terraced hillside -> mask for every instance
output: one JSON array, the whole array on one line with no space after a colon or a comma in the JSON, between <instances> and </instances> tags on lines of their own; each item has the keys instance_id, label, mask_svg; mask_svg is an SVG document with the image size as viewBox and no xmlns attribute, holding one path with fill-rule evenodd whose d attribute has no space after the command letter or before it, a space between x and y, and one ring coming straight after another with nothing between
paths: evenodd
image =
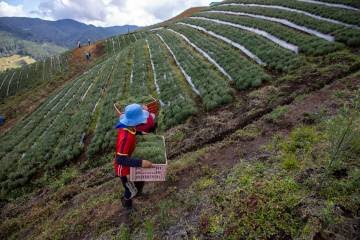
<instances>
[{"instance_id":1,"label":"terraced hillside","mask_svg":"<svg viewBox=\"0 0 360 240\"><path fill-rule=\"evenodd\" d=\"M34 111L0 137L0 187L1 191L0 238L9 239L271 239L354 239L360 235L359 226L360 89L360 6L352 1L331 0L323 1L301 0L230 0L202 10L190 17L131 34L110 38L102 42L105 53L90 69L57 89ZM120 184L112 172L113 149L116 133L114 127L117 117L113 107L113 103L137 101L150 96L158 97L162 106L158 124L158 133L165 135L169 160L168 182L147 185L147 195L136 199L137 211L129 213L122 209ZM25 89L46 75L50 82L56 74L62 75L72 64L50 58L42 64L2 73L0 91L5 101L19 89Z\"/></svg>"}]
</instances>

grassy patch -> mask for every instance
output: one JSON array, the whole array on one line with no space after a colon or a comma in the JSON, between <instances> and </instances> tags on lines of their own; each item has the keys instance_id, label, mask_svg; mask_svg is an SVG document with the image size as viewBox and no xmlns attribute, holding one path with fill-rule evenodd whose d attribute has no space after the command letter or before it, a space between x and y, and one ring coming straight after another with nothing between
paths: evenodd
<instances>
[{"instance_id":1,"label":"grassy patch","mask_svg":"<svg viewBox=\"0 0 360 240\"><path fill-rule=\"evenodd\" d=\"M277 108L272 111L272 112L265 116L265 120L272 123L276 123L280 121L285 115L288 111L288 107L286 106L278 106Z\"/></svg>"},{"instance_id":2,"label":"grassy patch","mask_svg":"<svg viewBox=\"0 0 360 240\"><path fill-rule=\"evenodd\" d=\"M262 129L257 126L255 125L257 124L251 124L242 129L237 130L236 132L229 137L229 139L234 141L239 140L252 140L261 135L262 131Z\"/></svg>"}]
</instances>

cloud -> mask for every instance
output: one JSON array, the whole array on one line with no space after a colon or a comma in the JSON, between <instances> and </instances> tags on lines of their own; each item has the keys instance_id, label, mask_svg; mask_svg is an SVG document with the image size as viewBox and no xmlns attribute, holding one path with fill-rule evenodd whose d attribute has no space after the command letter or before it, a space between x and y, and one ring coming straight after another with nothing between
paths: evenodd
<instances>
[{"instance_id":1,"label":"cloud","mask_svg":"<svg viewBox=\"0 0 360 240\"><path fill-rule=\"evenodd\" d=\"M74 19L81 21L102 21L106 19L107 12L106 11L107 6L102 1L96 0L79 1L61 0L54 0L40 3L39 7L39 11L40 15L41 15L55 19L65 19L69 18Z\"/></svg>"},{"instance_id":2,"label":"cloud","mask_svg":"<svg viewBox=\"0 0 360 240\"><path fill-rule=\"evenodd\" d=\"M1 1L0 4L0 17L5 17L3 16L12 17L21 17L28 16L31 14L29 14L24 10L23 5L16 5L18 6L11 5L3 1Z\"/></svg>"},{"instance_id":3,"label":"cloud","mask_svg":"<svg viewBox=\"0 0 360 240\"><path fill-rule=\"evenodd\" d=\"M154 24L168 19L180 13L190 7L207 5L213 0L135 0L89 0L85 1L81 0L47 0L39 4L38 9L29 13L25 11L22 5L14 6L8 4L2 1L1 3L12 9L19 16L37 15L38 17L51 20L57 20L67 18L98 26L109 26L130 24L144 26ZM1 5L1 12L3 8Z\"/></svg>"}]
</instances>

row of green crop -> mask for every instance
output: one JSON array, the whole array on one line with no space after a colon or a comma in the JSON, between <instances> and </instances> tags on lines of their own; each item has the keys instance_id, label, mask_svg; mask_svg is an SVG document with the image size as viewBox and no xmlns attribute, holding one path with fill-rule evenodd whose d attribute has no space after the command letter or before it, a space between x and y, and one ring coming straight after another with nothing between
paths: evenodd
<instances>
[{"instance_id":1,"label":"row of green crop","mask_svg":"<svg viewBox=\"0 0 360 240\"><path fill-rule=\"evenodd\" d=\"M19 140L15 146L1 158L1 165L4 167L0 170L1 190L3 194L11 191L15 194L18 189L27 184L34 175L40 171L49 170L61 166L80 154L82 146L80 145L81 135L85 132L90 118L89 114L95 103L101 93L99 87L103 81L100 72L101 68L99 64L82 77L69 87L61 98L45 107L43 111L36 112L31 116L33 123L25 125L23 130L29 133L22 139L10 131L6 137L13 141ZM102 66L106 67L110 65L111 61L105 61ZM23 131L16 131L19 135L24 135ZM42 117L40 114L48 109L46 113ZM54 106L50 106L55 102L57 102Z\"/></svg>"},{"instance_id":2,"label":"row of green crop","mask_svg":"<svg viewBox=\"0 0 360 240\"><path fill-rule=\"evenodd\" d=\"M158 87L158 94L159 98L163 104L162 111L162 124L165 129L169 128L177 124L181 123L197 111L194 102L191 97L191 93L187 93L187 89L184 84L186 80L183 77L180 72L175 69L175 64L172 58L159 38L155 37L154 35L150 35L147 39L150 54L154 69L154 79Z\"/></svg>"},{"instance_id":3,"label":"row of green crop","mask_svg":"<svg viewBox=\"0 0 360 240\"><path fill-rule=\"evenodd\" d=\"M84 74L76 80L66 86L58 93L54 94L24 121L18 124L13 128L7 134L1 138L0 143L4 146L0 151L0 158L3 159L5 154L7 154L14 149L17 144L21 150L22 146L19 144L23 141L32 136L35 138L38 136L37 132L42 132L48 126L52 123L51 122L65 106L69 102L71 98L84 82L84 77L88 74ZM23 151L27 150L24 147ZM33 141L31 139L29 142Z\"/></svg>"},{"instance_id":4,"label":"row of green crop","mask_svg":"<svg viewBox=\"0 0 360 240\"><path fill-rule=\"evenodd\" d=\"M121 99L125 96L125 92L128 87L130 79L132 63L133 49L131 45L123 50L119 54L119 58L118 63L115 67L116 71L113 75L109 86L105 96L102 102L99 106L99 117L96 121L95 129L91 129L94 131L94 136L88 148L87 153L89 160L89 164L97 164L91 161L95 161L94 155L101 151L106 150L113 146L115 142L116 136L116 132L114 128L116 121L116 116L114 107L114 103Z\"/></svg>"},{"instance_id":5,"label":"row of green crop","mask_svg":"<svg viewBox=\"0 0 360 240\"><path fill-rule=\"evenodd\" d=\"M237 6L222 6L220 5L212 8L210 10L239 12L244 13L253 14L276 18L280 19L284 19L296 24L307 28L316 30L322 33L329 34L335 37L335 40L344 43L349 46L360 46L360 30L352 28L345 27L341 25L332 23L309 17L303 14L279 9L272 9L261 7Z\"/></svg>"},{"instance_id":6,"label":"row of green crop","mask_svg":"<svg viewBox=\"0 0 360 240\"><path fill-rule=\"evenodd\" d=\"M70 160L72 160L80 155L84 149L84 138L86 135L93 116L93 110L104 92L108 83L116 70L115 67L117 61L116 57L107 59L103 64L103 68L99 72L85 92L81 97L78 107L73 112L65 134L57 142L56 148L53 150L53 154L49 163L46 167L50 169L62 167L64 164L68 164Z\"/></svg>"},{"instance_id":7,"label":"row of green crop","mask_svg":"<svg viewBox=\"0 0 360 240\"><path fill-rule=\"evenodd\" d=\"M263 30L288 42L294 44L298 46L301 53L308 55L321 55L333 52L342 48L343 48L343 44L329 42L317 37L306 34L273 22L268 21L244 16L236 16L225 14L214 13L208 12L204 12L196 15L197 16L204 17L212 19L216 19L242 25L259 29Z\"/></svg>"},{"instance_id":8,"label":"row of green crop","mask_svg":"<svg viewBox=\"0 0 360 240\"><path fill-rule=\"evenodd\" d=\"M108 54L114 54L124 49L128 46L134 42L135 42L140 39L143 39L146 35L146 34L142 32L137 32L139 33L134 33L121 35L112 37L105 40L104 43L105 49Z\"/></svg>"},{"instance_id":9,"label":"row of green crop","mask_svg":"<svg viewBox=\"0 0 360 240\"><path fill-rule=\"evenodd\" d=\"M202 27L209 31L211 31L244 46L264 62L266 63L267 67L273 70L280 71L287 71L296 67L302 62L296 54L279 46L276 44L267 40L262 37L250 32L240 30L234 27L220 24L204 20L194 19L187 19L182 22Z\"/></svg>"},{"instance_id":10,"label":"row of green crop","mask_svg":"<svg viewBox=\"0 0 360 240\"><path fill-rule=\"evenodd\" d=\"M148 82L149 84L149 78L152 78L152 74L149 74L149 70L148 72L147 68L148 65L146 60L147 60L146 56L147 50L146 43L144 39L140 40L139 40L134 43L134 59L132 67L132 72L130 80L130 84L129 88L130 96L137 98L137 97L144 96L151 94L150 88Z\"/></svg>"},{"instance_id":11,"label":"row of green crop","mask_svg":"<svg viewBox=\"0 0 360 240\"><path fill-rule=\"evenodd\" d=\"M224 43L199 31L183 25L175 25L170 28L180 33L185 35L191 42L204 51L222 67L231 77L234 81L238 89L245 89L251 87L259 86L262 82L270 79L270 76L266 74L262 67L254 63L246 58L236 49L227 44Z\"/></svg>"},{"instance_id":12,"label":"row of green crop","mask_svg":"<svg viewBox=\"0 0 360 240\"><path fill-rule=\"evenodd\" d=\"M321 2L326 2L330 3L341 4L353 7L360 9L360 3L359 1L349 0L321 0Z\"/></svg>"},{"instance_id":13,"label":"row of green crop","mask_svg":"<svg viewBox=\"0 0 360 240\"><path fill-rule=\"evenodd\" d=\"M16 163L18 159L20 159L24 157L28 151L38 146L37 141L39 138L51 129L50 133L53 133L51 127L55 125L55 121L58 120L60 115L65 111L67 107L71 107L75 104L73 104L74 97L80 95L86 86L87 81L83 76L77 81L73 85L67 89L65 93L57 103L48 107L44 107L44 111L34 112L29 118L33 122L30 122L23 127L23 129L18 129L12 130L6 134L6 139L2 139L6 144L5 155L1 159L2 162L7 162ZM94 74L89 74L89 77L94 77ZM9 143L13 143L11 148ZM42 112L45 115L41 115Z\"/></svg>"},{"instance_id":14,"label":"row of green crop","mask_svg":"<svg viewBox=\"0 0 360 240\"><path fill-rule=\"evenodd\" d=\"M260 4L275 5L287 7L296 9L304 11L324 17L337 20L342 21L346 23L360 26L360 21L359 23L360 16L360 12L355 11L351 10L337 8L320 5L316 4L297 1L291 0L229 0L222 3L237 3L256 4Z\"/></svg>"},{"instance_id":15,"label":"row of green crop","mask_svg":"<svg viewBox=\"0 0 360 240\"><path fill-rule=\"evenodd\" d=\"M59 76L66 74L69 67L68 62L69 54L68 53L58 56L54 57L50 57L42 61L36 62L17 69L10 69L0 73L0 99L4 99L8 97L12 96L22 91L26 91L31 88L43 83L55 81Z\"/></svg>"},{"instance_id":16,"label":"row of green crop","mask_svg":"<svg viewBox=\"0 0 360 240\"><path fill-rule=\"evenodd\" d=\"M210 63L206 62L202 56L194 51L183 39L175 34L165 30L161 30L158 35L171 51L187 75L188 81L190 80L201 97L204 105L207 110L210 110L227 103L232 100L231 91L228 82Z\"/></svg>"}]
</instances>

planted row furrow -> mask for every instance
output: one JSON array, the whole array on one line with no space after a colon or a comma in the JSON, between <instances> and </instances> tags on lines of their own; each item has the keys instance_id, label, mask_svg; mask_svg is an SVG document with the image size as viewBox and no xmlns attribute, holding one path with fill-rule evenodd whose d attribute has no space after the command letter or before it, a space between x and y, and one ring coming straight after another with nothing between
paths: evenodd
<instances>
[{"instance_id":1,"label":"planted row furrow","mask_svg":"<svg viewBox=\"0 0 360 240\"><path fill-rule=\"evenodd\" d=\"M309 35L270 21L259 19L254 18L246 16L240 16L231 12L224 12L211 11L207 12L203 12L196 15L198 16L220 20L238 24L240 24L251 27L264 30L286 41L299 46L299 52L309 55L320 55L330 53L342 48L343 48L342 44L329 42L314 36Z\"/></svg>"},{"instance_id":2,"label":"planted row furrow","mask_svg":"<svg viewBox=\"0 0 360 240\"><path fill-rule=\"evenodd\" d=\"M4 85L4 84L6 81L8 77L8 74L1 74L2 81L0 87L0 92L1 90Z\"/></svg>"},{"instance_id":3,"label":"planted row furrow","mask_svg":"<svg viewBox=\"0 0 360 240\"><path fill-rule=\"evenodd\" d=\"M55 57L51 57L39 62L34 63L17 69L9 69L4 72L0 74L0 77L2 80L0 84L0 98L3 99L14 95L21 91L37 86L46 82L54 81L55 78L53 76L60 73L62 74L66 74L67 64L67 60L69 53L65 53L60 56L61 60L65 66L60 68L54 62Z\"/></svg>"},{"instance_id":4,"label":"planted row furrow","mask_svg":"<svg viewBox=\"0 0 360 240\"><path fill-rule=\"evenodd\" d=\"M360 10L360 3L359 1L349 0L321 0L321 2L325 2L330 3L339 4L347 6L350 6L359 10Z\"/></svg>"},{"instance_id":5,"label":"planted row furrow","mask_svg":"<svg viewBox=\"0 0 360 240\"><path fill-rule=\"evenodd\" d=\"M101 151L109 148L114 143L116 136L114 129L115 122L114 119L115 115L115 111L113 106L122 96L127 94L124 92L127 85L131 76L133 50L131 46L121 51L118 58L117 63L114 67L115 70L109 80L109 84L107 87L106 95L103 97L103 101L99 105L99 117L96 121L95 126L90 130L94 132L94 136L88 148L87 153L90 160L89 164L97 164L90 161L95 161L94 155Z\"/></svg>"},{"instance_id":6,"label":"planted row furrow","mask_svg":"<svg viewBox=\"0 0 360 240\"><path fill-rule=\"evenodd\" d=\"M288 50L284 49L280 47L276 44L265 39L255 34L240 30L234 27L220 24L203 20L197 19L187 19L182 22L188 23L192 25L198 26L222 36L244 46L257 56L264 62L265 62L268 68L278 71L287 71L298 66L301 62L297 56L297 55Z\"/></svg>"},{"instance_id":7,"label":"planted row furrow","mask_svg":"<svg viewBox=\"0 0 360 240\"><path fill-rule=\"evenodd\" d=\"M63 111L64 107L67 106L70 100L81 87L85 83L84 78L89 73L85 73L75 81L69 84L54 97L49 99L43 104L24 121L18 125L6 134L7 135L0 140L7 143L5 149L0 155L2 158L3 153L7 153L14 148L14 146L18 145L25 140L30 136L37 137L39 132L44 132L41 130L50 125L54 118L58 116L59 113ZM97 70L98 66L93 69L93 72ZM58 101L54 101L59 97L61 97ZM83 84L79 86L80 82Z\"/></svg>"},{"instance_id":8,"label":"planted row furrow","mask_svg":"<svg viewBox=\"0 0 360 240\"><path fill-rule=\"evenodd\" d=\"M176 25L171 27L171 28L184 35L193 43L205 52L225 70L230 76L234 81L238 89L245 89L249 87L259 86L262 82L270 79L271 77L265 73L265 72L259 65L255 64L240 54L238 50L234 48L230 45L224 43L199 31L189 27L182 25Z\"/></svg>"},{"instance_id":9,"label":"planted row furrow","mask_svg":"<svg viewBox=\"0 0 360 240\"><path fill-rule=\"evenodd\" d=\"M105 48L107 53L110 54L115 54L120 51L124 49L131 44L136 41L145 37L146 36L141 33L133 33L129 34L126 34L110 38L106 39L105 42Z\"/></svg>"},{"instance_id":10,"label":"planted row furrow","mask_svg":"<svg viewBox=\"0 0 360 240\"><path fill-rule=\"evenodd\" d=\"M336 8L317 4L307 2L303 2L291 0L230 0L223 3L226 3L224 4L233 3L258 4L275 5L296 9L308 12L313 14L332 19L341 21L346 23L355 25L360 26L359 20L360 18L360 12L352 10Z\"/></svg>"},{"instance_id":11,"label":"planted row furrow","mask_svg":"<svg viewBox=\"0 0 360 240\"><path fill-rule=\"evenodd\" d=\"M146 39L146 44L148 49L149 55L151 66L151 67L153 74L154 83L156 90L157 95L161 105L165 105L163 101L161 100L160 95L161 94L160 91L160 87L157 81L157 77L155 68L153 60L153 57L149 46L148 39Z\"/></svg>"},{"instance_id":12,"label":"planted row furrow","mask_svg":"<svg viewBox=\"0 0 360 240\"><path fill-rule=\"evenodd\" d=\"M251 17L257 19L266 20L272 22L278 23L297 30L320 38L331 42L335 41L335 37L331 35L320 32L311 28L305 27L301 25L299 25L286 19L278 18L271 17L263 15L249 13L243 12L222 11L221 11L210 11L210 13L216 13L232 15L238 16L242 16Z\"/></svg>"},{"instance_id":13,"label":"planted row furrow","mask_svg":"<svg viewBox=\"0 0 360 240\"><path fill-rule=\"evenodd\" d=\"M202 56L192 50L183 39L175 34L164 30L159 31L159 32L163 42L167 45L169 49L176 58L178 62L198 90L205 106L207 110L213 109L219 106L229 102L232 100L231 92L227 82L218 71L215 71L212 65L204 61Z\"/></svg>"},{"instance_id":14,"label":"planted row furrow","mask_svg":"<svg viewBox=\"0 0 360 240\"><path fill-rule=\"evenodd\" d=\"M196 87L192 81L191 77L189 76L181 65L181 64L177 59L174 53L169 46L159 34L156 35L158 36L169 51L177 65L181 71L189 85L191 86L192 91L196 94L200 96L200 92Z\"/></svg>"},{"instance_id":15,"label":"planted row furrow","mask_svg":"<svg viewBox=\"0 0 360 240\"><path fill-rule=\"evenodd\" d=\"M94 85L86 96L80 98L81 104L78 105L70 119L69 126L65 131L61 138L55 141L54 147L53 151L48 156L52 160L47 164L46 168L51 169L61 167L80 155L84 149L84 145L82 141L89 129L93 113L93 110L103 92L104 83L108 81L112 75L117 62L117 58L109 58L104 64L103 73L102 70L92 84ZM55 140L55 138L52 134L53 139ZM45 136L44 140L48 138Z\"/></svg>"},{"instance_id":16,"label":"planted row furrow","mask_svg":"<svg viewBox=\"0 0 360 240\"><path fill-rule=\"evenodd\" d=\"M291 8L277 5L273 5L255 4L244 4L240 3L238 4L223 4L220 6L236 6L255 7L259 7L272 9L289 11L290 12L299 13L306 16L319 20L331 23L336 24L347 27L353 28L360 29L360 27L359 27L355 25L349 24L336 20L319 16L305 11Z\"/></svg>"},{"instance_id":17,"label":"planted row furrow","mask_svg":"<svg viewBox=\"0 0 360 240\"><path fill-rule=\"evenodd\" d=\"M194 114L197 110L194 102L182 87L180 82L184 82L181 75L172 69L171 64L171 56L167 52L161 41L153 35L147 38L149 50L153 64L154 70L154 78L158 87L158 94L163 103L163 121L162 123L166 129L183 122L190 116Z\"/></svg>"},{"instance_id":18,"label":"planted row furrow","mask_svg":"<svg viewBox=\"0 0 360 240\"><path fill-rule=\"evenodd\" d=\"M284 48L293 52L298 53L298 46L295 45L287 42L265 31L245 26L240 24L236 24L216 19L214 19L203 17L191 17L191 19L196 19L214 22L220 24L230 26L254 33L268 39L269 40Z\"/></svg>"},{"instance_id":19,"label":"planted row furrow","mask_svg":"<svg viewBox=\"0 0 360 240\"><path fill-rule=\"evenodd\" d=\"M357 11L360 11L360 9L358 8L357 8L343 4L342 5L343 1L336 1L339 3L331 3L319 1L309 0L297 0L297 1L310 3L322 5L330 7L345 9Z\"/></svg>"},{"instance_id":20,"label":"planted row furrow","mask_svg":"<svg viewBox=\"0 0 360 240\"><path fill-rule=\"evenodd\" d=\"M74 93L76 86L81 82L82 78L77 79L79 80L73 82L73 83L69 84L54 97L43 104L24 121L19 124L13 128L4 136L2 136L0 143L5 147L0 150L0 159L4 157L4 155L9 153L17 145L22 141L30 134L35 132L35 128L41 127L47 124L45 121L51 121L55 115L55 113L53 117L48 117L44 120L44 116L48 114L50 111L55 110L55 106L58 107L61 102L64 106L66 101L68 101L70 95ZM59 97L62 97L58 101L54 101ZM60 112L60 107L56 109Z\"/></svg>"},{"instance_id":21,"label":"planted row furrow","mask_svg":"<svg viewBox=\"0 0 360 240\"><path fill-rule=\"evenodd\" d=\"M212 57L196 45L190 41L187 37L180 33L172 29L167 29L170 31L174 33L179 35L180 36L189 44L204 57L218 69L229 81L233 81L232 77L228 74L224 68L219 65Z\"/></svg>"},{"instance_id":22,"label":"planted row furrow","mask_svg":"<svg viewBox=\"0 0 360 240\"><path fill-rule=\"evenodd\" d=\"M266 65L265 63L254 54L245 47L244 46L233 41L220 35L206 29L205 28L190 24L181 22L177 24L187 26L192 28L203 32L213 37L223 41L238 49L245 55L260 65Z\"/></svg>"},{"instance_id":23,"label":"planted row furrow","mask_svg":"<svg viewBox=\"0 0 360 240\"><path fill-rule=\"evenodd\" d=\"M224 6L220 5L209 9L218 13L224 13L234 15L251 17L256 19L260 19L278 23L305 33L319 37L328 41L332 41L334 40L345 43L349 46L360 46L360 30L343 26L341 25L318 19L312 17L308 17L302 13L285 9L276 8L270 7L273 5L261 4L267 6L263 7L257 6L247 4L247 6L241 5L226 5Z\"/></svg>"},{"instance_id":24,"label":"planted row furrow","mask_svg":"<svg viewBox=\"0 0 360 240\"><path fill-rule=\"evenodd\" d=\"M85 82L90 82L81 78L81 80L77 81L66 93L60 101L53 108L48 111L50 112L54 112L46 117L42 116L35 116L36 122L30 123L34 128L21 130L18 135L12 134L12 138L15 139L13 147L12 151L8 152L1 160L7 161L9 155L13 158L17 159L21 155L31 148L37 140L39 138L45 133L46 133L50 126L52 126L64 111L70 104L74 105L73 100L83 89ZM20 134L24 138L18 138ZM79 82L83 83L79 86L77 86L81 83ZM89 76L92 77L92 75Z\"/></svg>"},{"instance_id":25,"label":"planted row furrow","mask_svg":"<svg viewBox=\"0 0 360 240\"><path fill-rule=\"evenodd\" d=\"M131 79L130 92L131 96L135 97L135 98L143 96L146 96L150 94L150 89L148 85L148 78L151 76L148 76L147 66L145 54L146 47L146 43L145 40L140 40L134 43L134 55L132 71L133 74Z\"/></svg>"},{"instance_id":26,"label":"planted row furrow","mask_svg":"<svg viewBox=\"0 0 360 240\"><path fill-rule=\"evenodd\" d=\"M101 71L100 64L81 78L81 85L79 81L69 89L76 87L69 95L61 106L54 118L49 121L45 119L40 123L41 127L35 128L34 133L29 135L21 145L16 146L13 151L0 161L7 167L1 169L0 173L1 179L1 190L7 192L20 188L24 185L40 170L49 170L66 164L80 153L82 148L81 144L76 144L87 127L92 110L100 94L100 87L104 77L98 75ZM82 97L92 83L96 86L89 91L87 96L81 101ZM111 59L104 62L105 66L110 65Z\"/></svg>"}]
</instances>

